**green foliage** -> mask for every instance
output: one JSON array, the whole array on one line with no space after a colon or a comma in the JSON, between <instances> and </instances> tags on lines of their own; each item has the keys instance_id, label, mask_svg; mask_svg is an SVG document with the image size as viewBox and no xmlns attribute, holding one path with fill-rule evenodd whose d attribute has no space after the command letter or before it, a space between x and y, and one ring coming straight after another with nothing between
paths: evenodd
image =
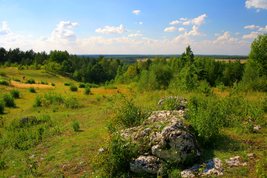
<instances>
[{"instance_id":1,"label":"green foliage","mask_svg":"<svg viewBox=\"0 0 267 178\"><path fill-rule=\"evenodd\" d=\"M20 98L20 92L18 90L14 89L15 90L11 90L10 93L13 97L14 98Z\"/></svg>"},{"instance_id":2,"label":"green foliage","mask_svg":"<svg viewBox=\"0 0 267 178\"><path fill-rule=\"evenodd\" d=\"M41 81L41 84L48 85L48 82L46 81Z\"/></svg>"},{"instance_id":3,"label":"green foliage","mask_svg":"<svg viewBox=\"0 0 267 178\"><path fill-rule=\"evenodd\" d=\"M1 159L0 160L0 170L5 170L3 169L7 168L7 165L5 161Z\"/></svg>"},{"instance_id":4,"label":"green foliage","mask_svg":"<svg viewBox=\"0 0 267 178\"><path fill-rule=\"evenodd\" d=\"M51 86L56 86L56 84L55 83L51 83Z\"/></svg>"},{"instance_id":5,"label":"green foliage","mask_svg":"<svg viewBox=\"0 0 267 178\"><path fill-rule=\"evenodd\" d=\"M36 83L34 79L29 79L25 82L28 84L35 84Z\"/></svg>"},{"instance_id":6,"label":"green foliage","mask_svg":"<svg viewBox=\"0 0 267 178\"><path fill-rule=\"evenodd\" d=\"M123 125L125 127L131 127L139 125L144 119L146 115L147 114L143 113L141 109L135 105L134 105L133 101L125 99L124 100L120 108L118 109L115 120L119 123Z\"/></svg>"},{"instance_id":7,"label":"green foliage","mask_svg":"<svg viewBox=\"0 0 267 178\"><path fill-rule=\"evenodd\" d=\"M80 123L79 122L75 120L75 121L72 122L72 127L75 132L79 132L80 130Z\"/></svg>"},{"instance_id":8,"label":"green foliage","mask_svg":"<svg viewBox=\"0 0 267 178\"><path fill-rule=\"evenodd\" d=\"M0 99L0 114L4 114L5 102L4 103L3 99Z\"/></svg>"},{"instance_id":9,"label":"green foliage","mask_svg":"<svg viewBox=\"0 0 267 178\"><path fill-rule=\"evenodd\" d=\"M88 87L87 86L84 90L84 94L87 95L89 95L91 93L91 89Z\"/></svg>"},{"instance_id":10,"label":"green foliage","mask_svg":"<svg viewBox=\"0 0 267 178\"><path fill-rule=\"evenodd\" d=\"M67 108L74 109L79 108L80 106L78 99L73 97L64 97L58 93L53 92L49 92L42 95L40 95L36 96L33 106L34 107L48 107L53 105L56 106L63 106Z\"/></svg>"},{"instance_id":11,"label":"green foliage","mask_svg":"<svg viewBox=\"0 0 267 178\"><path fill-rule=\"evenodd\" d=\"M86 84L84 83L80 83L79 86L79 88L85 88L86 86Z\"/></svg>"},{"instance_id":12,"label":"green foliage","mask_svg":"<svg viewBox=\"0 0 267 178\"><path fill-rule=\"evenodd\" d=\"M212 90L207 81L200 81L199 84L198 89L199 91L207 96L212 94Z\"/></svg>"},{"instance_id":13,"label":"green foliage","mask_svg":"<svg viewBox=\"0 0 267 178\"><path fill-rule=\"evenodd\" d=\"M3 95L3 100L5 104L6 107L14 107L12 108L16 107L15 101L12 95L8 94L4 94L6 95Z\"/></svg>"},{"instance_id":14,"label":"green foliage","mask_svg":"<svg viewBox=\"0 0 267 178\"><path fill-rule=\"evenodd\" d=\"M37 93L36 92L35 88L31 87L27 90L29 90L29 92L33 93Z\"/></svg>"},{"instance_id":15,"label":"green foliage","mask_svg":"<svg viewBox=\"0 0 267 178\"><path fill-rule=\"evenodd\" d=\"M102 170L101 175L103 177L127 177L127 175L129 175L130 168L129 167L129 163L136 155L137 157L137 146L123 139L119 134L114 134L116 135L112 135L111 139L107 148L107 150L100 154L98 156L97 166Z\"/></svg>"},{"instance_id":16,"label":"green foliage","mask_svg":"<svg viewBox=\"0 0 267 178\"><path fill-rule=\"evenodd\" d=\"M74 85L71 85L70 87L70 91L76 92L77 90L78 92L78 87Z\"/></svg>"},{"instance_id":17,"label":"green foliage","mask_svg":"<svg viewBox=\"0 0 267 178\"><path fill-rule=\"evenodd\" d=\"M64 99L64 105L66 108L75 109L79 108L80 107L78 99L73 97L68 97Z\"/></svg>"},{"instance_id":18,"label":"green foliage","mask_svg":"<svg viewBox=\"0 0 267 178\"><path fill-rule=\"evenodd\" d=\"M32 116L30 117L26 117L12 121L8 127L7 130L8 131L6 136L5 139L9 146L13 147L14 149L23 150L27 150L35 146L40 143L43 139L45 135L49 133L49 128L52 127L52 123L50 117L46 115L45 115L38 118Z\"/></svg>"},{"instance_id":19,"label":"green foliage","mask_svg":"<svg viewBox=\"0 0 267 178\"><path fill-rule=\"evenodd\" d=\"M70 86L72 84L68 82L65 82L64 85L66 86Z\"/></svg>"},{"instance_id":20,"label":"green foliage","mask_svg":"<svg viewBox=\"0 0 267 178\"><path fill-rule=\"evenodd\" d=\"M3 85L8 86L9 84L9 82L5 80L1 79L0 80L0 85Z\"/></svg>"},{"instance_id":21,"label":"green foliage","mask_svg":"<svg viewBox=\"0 0 267 178\"><path fill-rule=\"evenodd\" d=\"M224 113L224 109L218 99L214 97L205 97L195 96L190 99L189 106L188 117L189 115L189 121L196 132L199 139L203 144L212 143L216 138L219 134L220 128L222 128L224 123L225 114Z\"/></svg>"}]
</instances>

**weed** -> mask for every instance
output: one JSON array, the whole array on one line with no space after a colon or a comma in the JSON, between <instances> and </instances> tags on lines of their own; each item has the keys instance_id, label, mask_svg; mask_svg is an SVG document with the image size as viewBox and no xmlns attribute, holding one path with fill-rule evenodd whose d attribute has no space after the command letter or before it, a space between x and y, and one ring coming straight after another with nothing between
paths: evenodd
<instances>
[{"instance_id":1,"label":"weed","mask_svg":"<svg viewBox=\"0 0 267 178\"><path fill-rule=\"evenodd\" d=\"M81 131L80 130L80 125L78 121L73 121L72 123L72 127L75 132Z\"/></svg>"},{"instance_id":2,"label":"weed","mask_svg":"<svg viewBox=\"0 0 267 178\"><path fill-rule=\"evenodd\" d=\"M42 100L41 96L37 95L35 98L33 107L34 106L35 107L41 107L42 105Z\"/></svg>"},{"instance_id":3,"label":"weed","mask_svg":"<svg viewBox=\"0 0 267 178\"><path fill-rule=\"evenodd\" d=\"M82 83L80 83L79 86L79 88L85 88L86 86L86 84Z\"/></svg>"},{"instance_id":4,"label":"weed","mask_svg":"<svg viewBox=\"0 0 267 178\"><path fill-rule=\"evenodd\" d=\"M68 108L74 109L79 108L80 104L79 106L79 100L78 102L77 98L71 97L67 97L69 98L65 98L64 103L65 107Z\"/></svg>"}]
</instances>

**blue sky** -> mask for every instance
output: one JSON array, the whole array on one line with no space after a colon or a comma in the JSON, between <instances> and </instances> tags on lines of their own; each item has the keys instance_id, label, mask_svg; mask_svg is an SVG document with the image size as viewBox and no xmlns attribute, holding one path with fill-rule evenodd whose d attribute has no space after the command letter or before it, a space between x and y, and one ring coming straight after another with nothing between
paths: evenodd
<instances>
[{"instance_id":1,"label":"blue sky","mask_svg":"<svg viewBox=\"0 0 267 178\"><path fill-rule=\"evenodd\" d=\"M0 0L0 46L7 48L20 48L24 50L33 49L37 51L48 51L56 49L61 50L67 50L71 53L82 54L178 54L182 53L187 45L191 46L195 54L230 54L247 55L250 49L250 45L257 35L267 33L267 0L146 0L142 1L138 0Z\"/></svg>"}]
</instances>

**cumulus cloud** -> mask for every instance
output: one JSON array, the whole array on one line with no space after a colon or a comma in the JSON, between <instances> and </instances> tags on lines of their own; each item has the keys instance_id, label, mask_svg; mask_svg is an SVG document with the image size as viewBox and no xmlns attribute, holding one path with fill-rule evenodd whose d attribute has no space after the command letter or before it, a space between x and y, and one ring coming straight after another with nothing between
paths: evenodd
<instances>
[{"instance_id":1,"label":"cumulus cloud","mask_svg":"<svg viewBox=\"0 0 267 178\"><path fill-rule=\"evenodd\" d=\"M142 37L144 35L140 33L132 33L134 34L130 34L127 36L132 38L133 37Z\"/></svg>"},{"instance_id":2,"label":"cumulus cloud","mask_svg":"<svg viewBox=\"0 0 267 178\"><path fill-rule=\"evenodd\" d=\"M244 29L254 30L255 29L259 29L261 27L254 25L246 25L248 26L244 26Z\"/></svg>"},{"instance_id":3,"label":"cumulus cloud","mask_svg":"<svg viewBox=\"0 0 267 178\"><path fill-rule=\"evenodd\" d=\"M141 10L133 10L132 13L136 15L139 15L141 12Z\"/></svg>"},{"instance_id":4,"label":"cumulus cloud","mask_svg":"<svg viewBox=\"0 0 267 178\"><path fill-rule=\"evenodd\" d=\"M236 42L237 40L237 38L232 37L230 34L230 32L224 32L223 34L219 35L216 39L215 41L214 39L214 43L227 43Z\"/></svg>"},{"instance_id":5,"label":"cumulus cloud","mask_svg":"<svg viewBox=\"0 0 267 178\"><path fill-rule=\"evenodd\" d=\"M78 24L79 23L67 21L62 21L58 23L56 27L52 32L51 34L51 38L50 39L54 41L74 41L76 40L76 36L73 30Z\"/></svg>"},{"instance_id":6,"label":"cumulus cloud","mask_svg":"<svg viewBox=\"0 0 267 178\"><path fill-rule=\"evenodd\" d=\"M177 30L176 27L168 27L164 29L164 32L173 32Z\"/></svg>"},{"instance_id":7,"label":"cumulus cloud","mask_svg":"<svg viewBox=\"0 0 267 178\"><path fill-rule=\"evenodd\" d=\"M125 28L122 24L118 26L106 26L102 28L99 28L95 30L97 33L108 34L121 34L125 32L126 30Z\"/></svg>"},{"instance_id":8,"label":"cumulus cloud","mask_svg":"<svg viewBox=\"0 0 267 178\"><path fill-rule=\"evenodd\" d=\"M181 27L177 30L180 32L184 32L186 29L182 27Z\"/></svg>"},{"instance_id":9,"label":"cumulus cloud","mask_svg":"<svg viewBox=\"0 0 267 178\"><path fill-rule=\"evenodd\" d=\"M172 25L176 25L182 22L178 21L180 20L176 20L172 21L168 24Z\"/></svg>"},{"instance_id":10,"label":"cumulus cloud","mask_svg":"<svg viewBox=\"0 0 267 178\"><path fill-rule=\"evenodd\" d=\"M0 28L0 35L5 35L11 32L10 31L7 21L6 23L6 21L2 21Z\"/></svg>"},{"instance_id":11,"label":"cumulus cloud","mask_svg":"<svg viewBox=\"0 0 267 178\"><path fill-rule=\"evenodd\" d=\"M246 0L245 5L246 7L250 9L250 8L261 9L267 9L267 0Z\"/></svg>"},{"instance_id":12,"label":"cumulus cloud","mask_svg":"<svg viewBox=\"0 0 267 178\"><path fill-rule=\"evenodd\" d=\"M243 39L255 39L259 34L259 32L252 32L248 34L242 36Z\"/></svg>"}]
</instances>

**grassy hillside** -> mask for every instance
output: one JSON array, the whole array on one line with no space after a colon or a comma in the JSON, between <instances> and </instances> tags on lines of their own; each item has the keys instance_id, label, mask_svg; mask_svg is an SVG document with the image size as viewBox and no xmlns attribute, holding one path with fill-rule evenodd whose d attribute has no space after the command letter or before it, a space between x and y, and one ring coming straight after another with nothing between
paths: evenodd
<instances>
[{"instance_id":1,"label":"grassy hillside","mask_svg":"<svg viewBox=\"0 0 267 178\"><path fill-rule=\"evenodd\" d=\"M0 76L1 80L9 81L10 86L0 85L1 97L14 89L18 90L21 98L15 99L16 108L11 108L5 107L4 114L0 115L0 177L8 177L13 176L20 177L58 177L62 176L71 177L95 177L95 169L94 165L98 151L106 142L109 138L107 126L110 121L115 114L120 104L122 94L129 98L133 99L133 102L144 110L149 111L158 109L157 104L158 100L164 96L177 95L188 98L196 93L183 92L171 90L162 90L138 93L135 84L91 88L91 94L88 95L84 94L84 88L78 88L77 92L70 91L70 85L74 85L78 87L80 84L68 78L52 74L47 73L41 70L19 70L10 66L9 68L0 68ZM221 138L216 142L212 148L204 150L204 160L213 157L218 157L223 160L233 156L238 155L249 162L247 167L230 168L225 171L225 177L259 177L266 168L266 155L267 145L266 141L267 128L262 124L262 129L257 133L244 132L237 127L231 128L224 128L221 132ZM10 141L17 136L13 133L22 128L13 123L21 123L20 119L27 116L35 116L39 119L44 117L49 119L42 123L28 126L21 129L27 133L31 129L40 133L38 128L44 128L43 134L36 144L33 144L26 149L18 149L17 145ZM40 107L33 107L36 102L36 97L43 97L49 93L63 98L63 103L46 104ZM267 96L266 93L255 92L253 93L243 93L239 96L253 102L257 102ZM231 92L229 89L221 90L216 88L213 92L221 98L229 96ZM250 161L246 155L251 152L256 154L256 159ZM80 128L78 131L74 131L73 126L75 122L79 124ZM35 84L26 84L29 79L34 79ZM35 93L28 91L31 87L35 88ZM70 102L70 105L76 107L70 107L65 103ZM266 113L264 119L262 123L266 123Z\"/></svg>"}]
</instances>

